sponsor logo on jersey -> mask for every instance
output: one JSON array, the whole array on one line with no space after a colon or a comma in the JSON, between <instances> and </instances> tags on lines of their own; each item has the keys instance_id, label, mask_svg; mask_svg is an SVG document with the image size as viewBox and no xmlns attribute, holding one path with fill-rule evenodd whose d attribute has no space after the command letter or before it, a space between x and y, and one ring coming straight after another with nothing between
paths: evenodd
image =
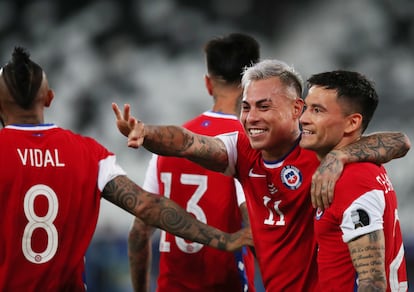
<instances>
[{"instance_id":1,"label":"sponsor logo on jersey","mask_svg":"<svg viewBox=\"0 0 414 292\"><path fill-rule=\"evenodd\" d=\"M289 165L283 168L281 172L281 179L284 185L290 189L293 190L297 189L301 186L302 182L302 175L300 171L296 167Z\"/></svg>"}]
</instances>

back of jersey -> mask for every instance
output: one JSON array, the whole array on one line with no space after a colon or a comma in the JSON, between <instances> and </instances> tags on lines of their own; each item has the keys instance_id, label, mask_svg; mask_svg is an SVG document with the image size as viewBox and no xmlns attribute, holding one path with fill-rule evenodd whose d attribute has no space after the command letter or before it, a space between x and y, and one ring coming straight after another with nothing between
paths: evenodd
<instances>
[{"instance_id":1,"label":"back of jersey","mask_svg":"<svg viewBox=\"0 0 414 292\"><path fill-rule=\"evenodd\" d=\"M247 291L246 271L250 274L250 291L254 290L253 284L254 276L253 259L250 254L248 262L243 262L243 254L232 253L221 251L195 243L184 240L162 231L160 241L160 274L158 280L158 291ZM215 172L209 171L185 159L169 157L158 157L157 171L160 193L176 202L193 215L199 220L227 232L234 232L242 228L242 219L237 201L234 179ZM227 132L243 131L241 125L235 116L206 112L184 125L189 130L206 135L213 136Z\"/></svg>"},{"instance_id":2,"label":"back of jersey","mask_svg":"<svg viewBox=\"0 0 414 292\"><path fill-rule=\"evenodd\" d=\"M100 162L112 154L92 139L80 136L52 125L42 125L40 126L9 126L0 131L0 221L2 225L0 232L0 291L86 291L83 279L84 265L84 256L95 229L99 211L100 195L97 182Z\"/></svg>"},{"instance_id":3,"label":"back of jersey","mask_svg":"<svg viewBox=\"0 0 414 292\"><path fill-rule=\"evenodd\" d=\"M407 291L408 285L406 261L401 226L398 214L398 200L393 186L384 167L381 167L379 173L376 177L376 180L384 192L385 204L385 208L383 216L385 243L385 259L387 279L387 291Z\"/></svg>"}]
</instances>

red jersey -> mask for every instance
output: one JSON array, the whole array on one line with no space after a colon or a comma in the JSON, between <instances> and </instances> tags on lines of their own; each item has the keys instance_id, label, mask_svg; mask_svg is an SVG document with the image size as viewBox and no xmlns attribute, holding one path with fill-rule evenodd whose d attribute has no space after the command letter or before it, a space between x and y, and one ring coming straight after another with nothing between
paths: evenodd
<instances>
[{"instance_id":1,"label":"red jersey","mask_svg":"<svg viewBox=\"0 0 414 292\"><path fill-rule=\"evenodd\" d=\"M388 287L386 291L407 291L408 287L403 243L397 208L397 198L391 183L384 168L371 163L354 163L345 166L342 176L336 183L334 199L331 206L323 212L317 212L315 219L315 226L316 238L319 244L318 261L320 280L320 287L324 291L356 291L357 285L357 275L351 260L347 242L359 236L378 230L383 229L385 240L385 263Z\"/></svg>"},{"instance_id":2,"label":"red jersey","mask_svg":"<svg viewBox=\"0 0 414 292\"><path fill-rule=\"evenodd\" d=\"M48 125L22 126L8 126L0 131L0 159L1 163L0 174L0 223L0 291L85 291L84 274L84 256L93 235L98 217L102 189L112 178L126 173L115 163L115 156L93 139L84 137L50 124Z\"/></svg>"},{"instance_id":3,"label":"red jersey","mask_svg":"<svg viewBox=\"0 0 414 292\"><path fill-rule=\"evenodd\" d=\"M226 173L237 175L245 192L249 213L256 253L266 291L316 291L317 287L316 242L314 237L313 220L314 211L311 203L310 190L311 178L319 163L315 153L301 148L297 144L281 161L267 162L262 159L261 151L252 149L248 139L245 134L234 133L220 136L226 145L229 156L229 167Z\"/></svg>"},{"instance_id":4,"label":"red jersey","mask_svg":"<svg viewBox=\"0 0 414 292\"><path fill-rule=\"evenodd\" d=\"M215 172L209 171L188 160L181 158L154 156L147 170L144 188L149 191L162 194L176 202L199 220L218 229L231 233L239 230L242 226L242 219L239 206L244 200L238 202L234 178ZM187 241L161 230L160 245L160 258L157 291L179 292L186 291L224 291L255 291L254 284L254 258L250 251L245 249L241 252L231 253L219 250L196 243ZM210 112L206 112L183 125L194 132L211 136L232 131L243 131L241 124L236 116Z\"/></svg>"}]
</instances>

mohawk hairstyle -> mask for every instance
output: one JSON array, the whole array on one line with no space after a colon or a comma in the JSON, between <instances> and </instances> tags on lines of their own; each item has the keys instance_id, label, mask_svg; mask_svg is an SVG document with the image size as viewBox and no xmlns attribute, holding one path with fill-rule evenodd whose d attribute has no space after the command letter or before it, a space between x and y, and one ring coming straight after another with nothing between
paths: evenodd
<instances>
[{"instance_id":1,"label":"mohawk hairstyle","mask_svg":"<svg viewBox=\"0 0 414 292\"><path fill-rule=\"evenodd\" d=\"M31 106L36 96L41 84L43 77L43 71L41 67L30 59L29 53L23 47L15 47L12 55L12 59L2 68L3 72L3 77L7 87L13 97L19 106L20 106L24 109L29 109Z\"/></svg>"}]
</instances>

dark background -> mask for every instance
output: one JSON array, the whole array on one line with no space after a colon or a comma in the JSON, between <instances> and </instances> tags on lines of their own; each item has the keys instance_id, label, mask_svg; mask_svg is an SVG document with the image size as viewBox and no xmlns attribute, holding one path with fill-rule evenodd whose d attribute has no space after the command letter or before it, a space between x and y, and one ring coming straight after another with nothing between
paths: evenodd
<instances>
[{"instance_id":1,"label":"dark background","mask_svg":"<svg viewBox=\"0 0 414 292\"><path fill-rule=\"evenodd\" d=\"M278 58L292 65L306 78L315 73L339 68L360 71L374 80L380 97L380 106L367 132L382 131L403 131L414 141L413 119L414 99L414 2L410 0L351 0L345 1L325 0L291 1L217 0L201 1L179 0L70 1L56 0L28 1L0 0L0 62L6 63L15 44L25 46L48 73L49 81L55 92L54 109L46 112L47 121L93 136L118 155L118 159L131 178L142 184L149 153L144 150L126 149L124 140L116 130L110 104L113 100L119 104L132 103L133 113L146 123L178 124L211 107L212 103L204 88L203 76L205 72L202 48L207 39L232 32L246 32L257 38L262 48L262 58ZM126 236L132 220L131 216L104 201L96 234L88 255L89 291L131 291L126 251ZM414 155L411 151L406 157L386 164L399 198L399 213L404 233L410 277L414 279L414 221L411 214L414 206L413 181ZM156 269L157 254L153 255Z\"/></svg>"}]
</instances>

